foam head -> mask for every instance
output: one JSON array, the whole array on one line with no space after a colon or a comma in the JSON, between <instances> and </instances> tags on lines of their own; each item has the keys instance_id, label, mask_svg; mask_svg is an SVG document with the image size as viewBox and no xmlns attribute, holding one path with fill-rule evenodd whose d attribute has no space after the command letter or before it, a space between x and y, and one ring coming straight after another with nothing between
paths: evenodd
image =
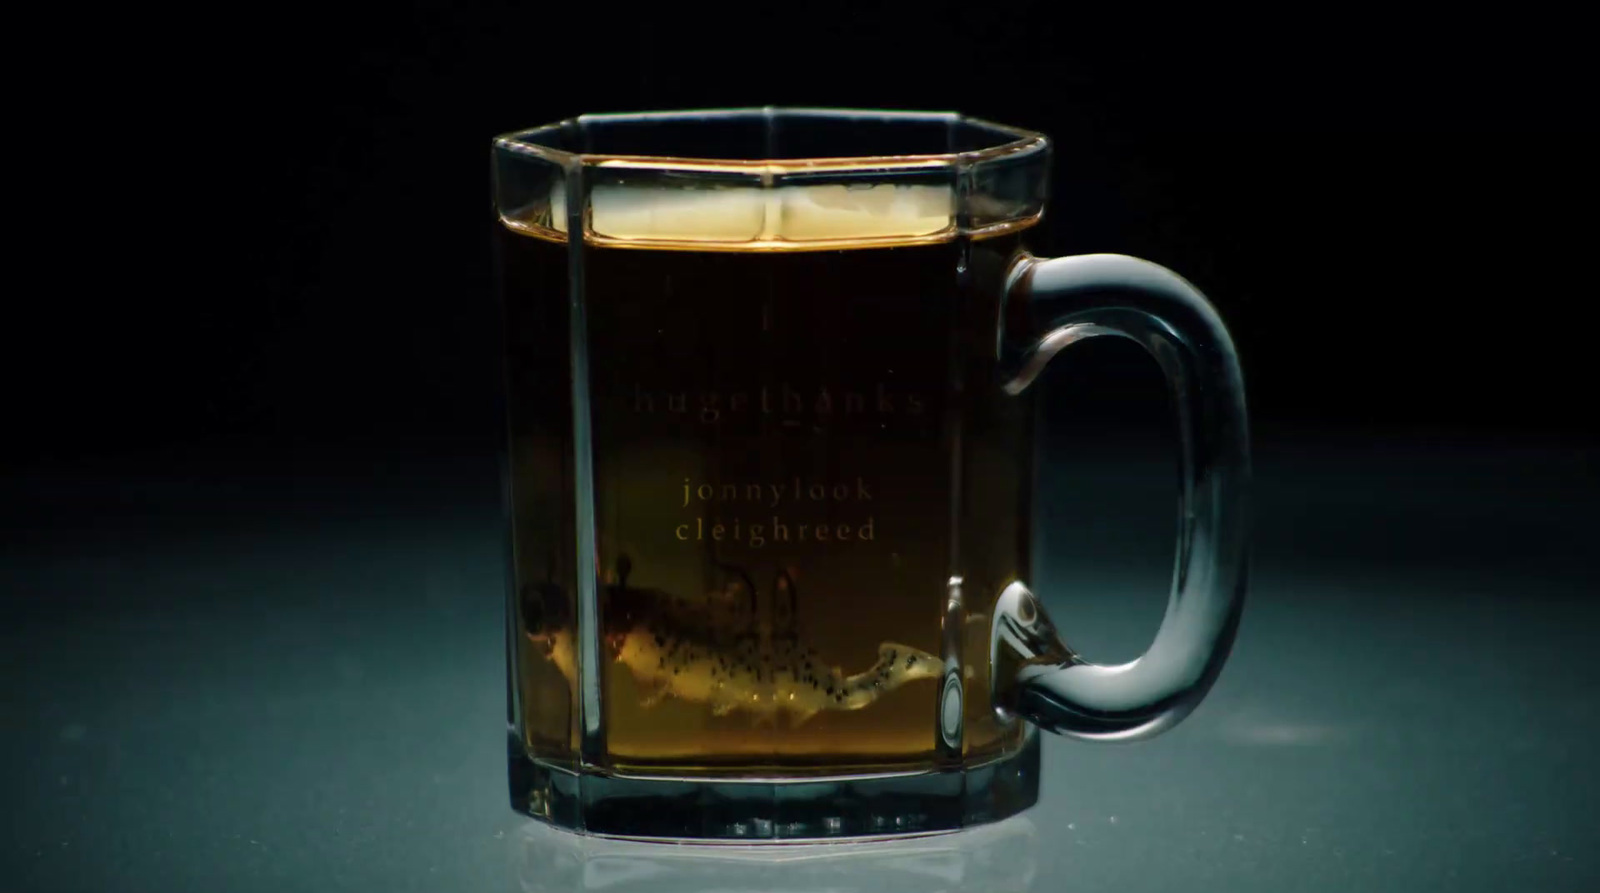
<instances>
[{"instance_id":1,"label":"foam head","mask_svg":"<svg viewBox=\"0 0 1600 893\"><path fill-rule=\"evenodd\" d=\"M768 188L678 189L599 184L590 191L590 230L595 236L623 240L733 243L754 242L842 242L856 240L926 239L953 230L955 205L953 189L941 185L880 183L860 185L831 184ZM565 191L559 188L551 193L551 227L565 233L567 220Z\"/></svg>"}]
</instances>

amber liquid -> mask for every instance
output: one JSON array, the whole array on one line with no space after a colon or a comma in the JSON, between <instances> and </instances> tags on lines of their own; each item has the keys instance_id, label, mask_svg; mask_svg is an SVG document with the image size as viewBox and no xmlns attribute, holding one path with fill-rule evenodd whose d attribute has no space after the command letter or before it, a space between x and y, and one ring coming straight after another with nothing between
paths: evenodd
<instances>
[{"instance_id":1,"label":"amber liquid","mask_svg":"<svg viewBox=\"0 0 1600 893\"><path fill-rule=\"evenodd\" d=\"M506 320L518 635L513 636L522 730L530 754L557 762L575 760L580 736L576 637L578 573L598 575L605 764L612 770L671 774L911 771L952 759L976 762L1018 746L1020 729L996 724L988 696L988 610L1006 582L1028 576L1031 467L1030 405L999 390L994 354L1003 271L1022 235L819 251L657 250L581 247L583 317L578 328L588 374L575 390L569 246L507 229L499 234ZM886 688L863 708L818 710L802 719L781 708L790 689L809 680L767 680L751 697L777 699L779 710L717 708L672 679L668 660L629 664L617 651L629 633L647 642L665 617L676 636L697 622L699 658L742 641L771 664L780 648L848 676L872 668L886 642L954 661L964 675L964 728L954 753L940 742L941 679L919 678ZM576 568L579 481L572 407L587 399L598 566ZM964 607L952 621L945 614L955 577ZM636 610L655 599L662 611Z\"/></svg>"}]
</instances>

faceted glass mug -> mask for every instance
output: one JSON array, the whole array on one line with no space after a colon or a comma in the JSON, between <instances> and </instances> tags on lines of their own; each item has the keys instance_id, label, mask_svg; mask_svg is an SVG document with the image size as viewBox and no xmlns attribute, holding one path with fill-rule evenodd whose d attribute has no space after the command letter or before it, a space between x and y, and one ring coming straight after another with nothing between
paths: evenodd
<instances>
[{"instance_id":1,"label":"faceted glass mug","mask_svg":"<svg viewBox=\"0 0 1600 893\"><path fill-rule=\"evenodd\" d=\"M1121 255L1036 258L1025 247L1044 211L1051 143L1043 135L953 114L769 108L586 116L497 138L493 150L497 246L506 340L510 786L514 808L562 827L620 837L770 840L922 833L1000 820L1038 799L1038 728L1088 740L1129 740L1179 722L1209 690L1230 650L1245 592L1248 441L1241 372L1227 331L1202 294L1164 267ZM1054 354L1083 339L1112 335L1141 343L1168 378L1179 437L1178 533L1174 581L1163 621L1146 653L1126 665L1095 665L1068 648L1030 590L1036 378Z\"/></svg>"}]
</instances>

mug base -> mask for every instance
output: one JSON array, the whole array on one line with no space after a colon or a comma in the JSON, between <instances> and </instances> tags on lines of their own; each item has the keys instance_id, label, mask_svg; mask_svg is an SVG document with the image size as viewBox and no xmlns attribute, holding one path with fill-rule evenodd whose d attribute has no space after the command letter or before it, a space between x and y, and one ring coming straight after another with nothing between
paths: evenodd
<instances>
[{"instance_id":1,"label":"mug base","mask_svg":"<svg viewBox=\"0 0 1600 893\"><path fill-rule=\"evenodd\" d=\"M511 803L515 810L556 826L600 836L663 840L726 840L732 842L771 842L916 835L947 831L1004 820L1036 804L1039 790L1039 736L1030 730L1018 752L986 763L945 771L878 776L781 779L689 779L623 776L591 767L574 769L527 757L514 737L510 741Z\"/></svg>"}]
</instances>

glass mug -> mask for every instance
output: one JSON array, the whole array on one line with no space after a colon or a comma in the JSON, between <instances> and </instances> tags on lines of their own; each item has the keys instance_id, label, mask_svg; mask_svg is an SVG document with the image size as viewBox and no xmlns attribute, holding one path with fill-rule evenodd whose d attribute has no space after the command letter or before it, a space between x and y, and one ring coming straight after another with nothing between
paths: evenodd
<instances>
[{"instance_id":1,"label":"glass mug","mask_svg":"<svg viewBox=\"0 0 1600 893\"><path fill-rule=\"evenodd\" d=\"M1004 819L1038 799L1038 728L1093 741L1148 737L1182 719L1207 692L1230 651L1245 592L1248 441L1241 372L1227 331L1204 297L1168 269L1116 254L1037 259L1024 246L1044 211L1050 143L1043 135L953 114L772 108L587 116L500 137L494 142L496 229L506 340L510 585L508 655L511 799L516 809L560 826L617 837L770 840L932 832ZM1179 527L1174 582L1164 620L1144 656L1121 666L1094 665L1068 648L1026 584L1030 571L1034 381L1053 355L1075 342L1107 334L1130 338L1149 350L1171 385L1180 445Z\"/></svg>"}]
</instances>

